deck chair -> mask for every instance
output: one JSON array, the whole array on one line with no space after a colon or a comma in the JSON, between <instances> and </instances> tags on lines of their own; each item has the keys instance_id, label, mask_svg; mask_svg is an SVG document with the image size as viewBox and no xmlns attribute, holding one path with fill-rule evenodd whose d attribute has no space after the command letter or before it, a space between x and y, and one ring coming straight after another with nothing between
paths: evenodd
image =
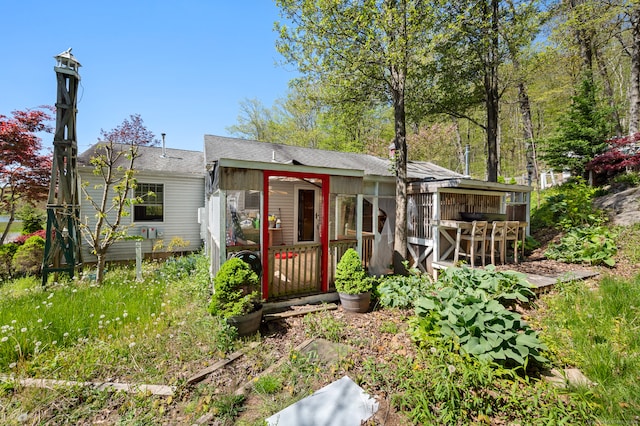
<instances>
[{"instance_id":1,"label":"deck chair","mask_svg":"<svg viewBox=\"0 0 640 426\"><path fill-rule=\"evenodd\" d=\"M501 265L505 263L505 249L506 241L505 237L506 227L506 221L493 221L492 224L492 228L489 242L489 247L491 259L491 264L496 265L495 256L496 250L499 252Z\"/></svg>"},{"instance_id":2,"label":"deck chair","mask_svg":"<svg viewBox=\"0 0 640 426\"><path fill-rule=\"evenodd\" d=\"M518 242L520 233L519 231L520 227L520 223L517 221L507 221L505 228L505 254L510 242L513 242L513 251L514 263L518 263Z\"/></svg>"},{"instance_id":3,"label":"deck chair","mask_svg":"<svg viewBox=\"0 0 640 426\"><path fill-rule=\"evenodd\" d=\"M485 266L485 246L486 234L488 226L488 221L473 221L471 232L468 234L458 234L458 239L456 242L456 250L454 256L454 263L457 263L460 254L470 258L470 264L472 268L474 267L475 257L479 255L482 260L482 265ZM466 241L466 251L461 253L460 248L462 241ZM475 252L478 247L480 249L480 253Z\"/></svg>"}]
</instances>

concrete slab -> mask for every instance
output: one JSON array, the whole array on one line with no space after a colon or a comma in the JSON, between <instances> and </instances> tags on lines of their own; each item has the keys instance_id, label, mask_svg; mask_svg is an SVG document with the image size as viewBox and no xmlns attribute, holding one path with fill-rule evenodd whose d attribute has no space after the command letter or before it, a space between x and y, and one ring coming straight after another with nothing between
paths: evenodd
<instances>
[{"instance_id":1,"label":"concrete slab","mask_svg":"<svg viewBox=\"0 0 640 426\"><path fill-rule=\"evenodd\" d=\"M346 376L316 391L312 394L266 419L267 425L273 426L360 426L362 422L368 420L378 409L380 404L347 376Z\"/></svg>"}]
</instances>

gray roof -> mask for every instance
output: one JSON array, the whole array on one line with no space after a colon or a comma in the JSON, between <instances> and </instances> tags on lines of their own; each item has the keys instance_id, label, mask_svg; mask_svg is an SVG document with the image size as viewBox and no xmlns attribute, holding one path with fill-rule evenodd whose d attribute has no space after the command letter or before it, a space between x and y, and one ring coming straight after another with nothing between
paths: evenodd
<instances>
[{"instance_id":1,"label":"gray roof","mask_svg":"<svg viewBox=\"0 0 640 426\"><path fill-rule=\"evenodd\" d=\"M276 163L337 169L360 170L367 175L393 177L390 160L381 158L366 154L332 151L278 144L242 139L208 135L204 136L204 145L206 164L208 165L222 159L237 160L251 162ZM409 179L452 179L464 177L462 175L428 162L408 162L407 171Z\"/></svg>"},{"instance_id":2,"label":"gray roof","mask_svg":"<svg viewBox=\"0 0 640 426\"><path fill-rule=\"evenodd\" d=\"M169 148L163 149L162 147L150 146L138 146L138 152L140 156L135 160L134 168L139 171L176 174L185 175L204 176L205 172L204 156L202 152ZM96 148L105 142L98 142L78 156L78 165L91 167L90 160L96 150ZM113 144L119 149L126 149L130 145L122 144Z\"/></svg>"}]
</instances>

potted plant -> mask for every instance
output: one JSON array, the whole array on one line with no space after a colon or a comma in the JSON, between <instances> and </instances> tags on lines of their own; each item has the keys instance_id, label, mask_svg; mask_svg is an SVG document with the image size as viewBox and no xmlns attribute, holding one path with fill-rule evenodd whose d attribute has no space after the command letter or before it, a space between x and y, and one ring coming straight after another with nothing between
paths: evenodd
<instances>
[{"instance_id":1,"label":"potted plant","mask_svg":"<svg viewBox=\"0 0 640 426\"><path fill-rule=\"evenodd\" d=\"M343 307L346 311L363 313L368 311L371 298L372 280L368 275L362 266L362 263L358 254L354 249L350 248L343 255L337 265L335 279L335 287L339 294L340 300Z\"/></svg>"},{"instance_id":2,"label":"potted plant","mask_svg":"<svg viewBox=\"0 0 640 426\"><path fill-rule=\"evenodd\" d=\"M260 302L259 285L259 277L252 269L249 264L238 258L231 258L224 263L214 278L214 291L209 306L210 314L224 318L231 325L237 328L239 337L251 334L258 330L262 317L262 306Z\"/></svg>"}]
</instances>

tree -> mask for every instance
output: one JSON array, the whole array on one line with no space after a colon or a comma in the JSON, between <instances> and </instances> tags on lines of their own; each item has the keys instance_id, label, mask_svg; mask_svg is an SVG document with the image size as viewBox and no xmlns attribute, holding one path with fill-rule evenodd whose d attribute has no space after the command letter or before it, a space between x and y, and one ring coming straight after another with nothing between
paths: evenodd
<instances>
[{"instance_id":1,"label":"tree","mask_svg":"<svg viewBox=\"0 0 640 426\"><path fill-rule=\"evenodd\" d=\"M610 129L607 119L609 115L608 108L599 106L597 99L595 86L591 77L587 76L581 82L578 92L574 96L567 112L561 119L555 135L545 141L543 159L556 170L569 170L575 176L582 176L585 172L585 165L605 149L607 136Z\"/></svg>"},{"instance_id":2,"label":"tree","mask_svg":"<svg viewBox=\"0 0 640 426\"><path fill-rule=\"evenodd\" d=\"M97 177L98 183L93 188L101 190L101 197L97 201L92 197L88 189L89 181L83 182L81 188L84 197L96 212L95 217L95 223L91 224L88 220L79 224L83 238L91 248L93 253L97 258L96 281L98 285L103 282L107 251L113 244L127 237L127 232L130 227L122 222L122 218L129 215L128 207L134 204L137 200L133 193L136 187L135 170L135 161L139 157L138 146L145 146L156 145L158 142L153 133L146 128L140 116L136 114L127 119L119 126L107 132L101 129L102 141L94 145L90 161L93 168L93 175Z\"/></svg>"},{"instance_id":3,"label":"tree","mask_svg":"<svg viewBox=\"0 0 640 426\"><path fill-rule=\"evenodd\" d=\"M431 72L435 79L424 78L421 92L431 101L425 105L428 109L425 113L446 113L456 118L464 118L482 128L486 135L486 174L489 181L496 182L499 172L499 126L500 100L510 78L499 74L504 73L504 65L509 57L509 49L519 49L530 44L537 30L538 14L537 1L533 0L510 2L495 0L441 0L438 9L438 27L442 29L439 34L434 53L437 57L435 72ZM477 120L473 113L478 105L484 105L485 120Z\"/></svg>"},{"instance_id":4,"label":"tree","mask_svg":"<svg viewBox=\"0 0 640 426\"><path fill-rule=\"evenodd\" d=\"M46 122L52 118L44 110L49 107L38 109L12 112L12 119L0 114L0 210L9 215L7 227L0 237L0 245L3 244L11 225L14 221L19 207L24 203L34 205L38 202L46 199L49 187L51 160L50 156L41 154L41 139L37 136L38 132L50 132L51 128Z\"/></svg>"},{"instance_id":5,"label":"tree","mask_svg":"<svg viewBox=\"0 0 640 426\"><path fill-rule=\"evenodd\" d=\"M271 111L265 107L257 98L245 99L240 102L240 112L237 118L238 124L226 128L231 134L257 141L266 142L272 142L273 140L271 129L273 123Z\"/></svg>"},{"instance_id":6,"label":"tree","mask_svg":"<svg viewBox=\"0 0 640 426\"><path fill-rule=\"evenodd\" d=\"M338 0L329 2L309 0L276 0L283 18L293 26L277 23L276 27L280 32L277 48L289 62L296 64L301 73L313 81L321 81L332 89L327 91L332 95L331 103L338 104L365 102L375 99L392 107L394 116L394 141L395 149L394 168L396 175L396 221L394 245L394 268L397 272L405 270L402 264L407 252L406 215L406 167L407 157L406 122L408 97L411 92L407 90L418 76L415 70L430 59L429 50L433 14L429 3L418 0L389 0L357 2Z\"/></svg>"}]
</instances>

